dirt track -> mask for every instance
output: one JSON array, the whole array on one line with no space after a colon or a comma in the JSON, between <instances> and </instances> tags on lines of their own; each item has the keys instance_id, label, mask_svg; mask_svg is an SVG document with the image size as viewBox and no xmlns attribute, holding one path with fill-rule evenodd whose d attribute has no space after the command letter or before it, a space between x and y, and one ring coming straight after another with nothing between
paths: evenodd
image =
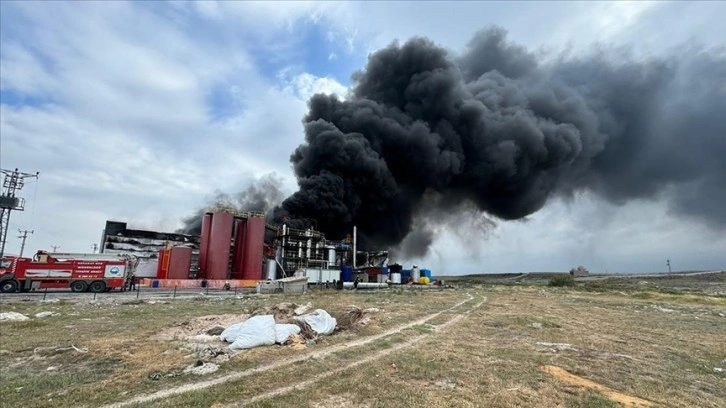
<instances>
[{"instance_id":1,"label":"dirt track","mask_svg":"<svg viewBox=\"0 0 726 408\"><path fill-rule=\"evenodd\" d=\"M321 358L343 350L349 347L361 346L398 333L414 326L424 324L445 312L453 311L474 299L473 295L467 294L467 298L451 307L411 322L393 328L379 334L329 347L325 349L304 354L293 358L243 371L233 373L207 381L191 383L150 394L142 395L126 400L104 406L103 408L115 408L167 398L176 395L207 388L252 375L284 367L311 358ZM332 372L322 374L303 383L266 393L253 398L245 400L244 404L282 394L298 388L304 387L332 374ZM371 361L397 350L403 346L398 346L372 354L357 362L334 371L339 372L366 362ZM481 305L483 301L468 310L458 314L439 326L439 330L453 323ZM419 341L429 335L415 337L414 341Z\"/></svg>"}]
</instances>

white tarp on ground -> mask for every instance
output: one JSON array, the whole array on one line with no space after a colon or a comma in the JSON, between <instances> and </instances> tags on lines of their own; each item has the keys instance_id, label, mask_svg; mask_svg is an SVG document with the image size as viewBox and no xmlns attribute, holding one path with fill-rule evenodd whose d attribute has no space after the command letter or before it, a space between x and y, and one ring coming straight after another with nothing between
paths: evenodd
<instances>
[{"instance_id":1,"label":"white tarp on ground","mask_svg":"<svg viewBox=\"0 0 726 408\"><path fill-rule=\"evenodd\" d=\"M0 320L18 321L22 321L27 320L30 318L18 312L2 312L4 313L0 313Z\"/></svg>"},{"instance_id":2,"label":"white tarp on ground","mask_svg":"<svg viewBox=\"0 0 726 408\"><path fill-rule=\"evenodd\" d=\"M229 347L232 349L246 349L264 345L271 345L275 343L276 334L274 317L271 315L263 315L261 316L255 316L242 323L235 324L224 330L220 336L221 340L233 343Z\"/></svg>"},{"instance_id":3,"label":"white tarp on ground","mask_svg":"<svg viewBox=\"0 0 726 408\"><path fill-rule=\"evenodd\" d=\"M336 319L331 316L323 309L316 309L314 312L293 318L297 321L305 321L317 334L326 335L332 334L336 327L337 323Z\"/></svg>"},{"instance_id":4,"label":"white tarp on ground","mask_svg":"<svg viewBox=\"0 0 726 408\"><path fill-rule=\"evenodd\" d=\"M275 327L276 336L275 337L275 342L279 344L284 344L288 340L291 335L300 333L301 329L298 325L294 324L276 324Z\"/></svg>"}]
</instances>

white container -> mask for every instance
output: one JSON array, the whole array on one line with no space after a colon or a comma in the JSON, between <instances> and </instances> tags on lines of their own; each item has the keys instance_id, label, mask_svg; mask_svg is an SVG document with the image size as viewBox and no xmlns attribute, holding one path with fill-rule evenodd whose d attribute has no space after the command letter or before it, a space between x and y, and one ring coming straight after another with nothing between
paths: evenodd
<instances>
[{"instance_id":1,"label":"white container","mask_svg":"<svg viewBox=\"0 0 726 408\"><path fill-rule=\"evenodd\" d=\"M323 269L321 272L321 282L324 283L327 281L331 283L335 280L335 281L340 280L340 270L332 269Z\"/></svg>"},{"instance_id":2,"label":"white container","mask_svg":"<svg viewBox=\"0 0 726 408\"><path fill-rule=\"evenodd\" d=\"M316 283L320 282L321 274L321 273L320 269L307 268L304 272L304 276L308 278L308 283Z\"/></svg>"},{"instance_id":3,"label":"white container","mask_svg":"<svg viewBox=\"0 0 726 408\"><path fill-rule=\"evenodd\" d=\"M273 259L268 259L266 260L265 269L265 279L270 280L274 280L276 279L277 269L277 265L275 260Z\"/></svg>"},{"instance_id":4,"label":"white container","mask_svg":"<svg viewBox=\"0 0 726 408\"><path fill-rule=\"evenodd\" d=\"M401 273L391 273L391 283L396 284L401 284Z\"/></svg>"},{"instance_id":5,"label":"white container","mask_svg":"<svg viewBox=\"0 0 726 408\"><path fill-rule=\"evenodd\" d=\"M331 246L327 247L326 246L327 254L327 260L330 268L336 264L336 252L335 247L329 247Z\"/></svg>"},{"instance_id":6,"label":"white container","mask_svg":"<svg viewBox=\"0 0 726 408\"><path fill-rule=\"evenodd\" d=\"M414 283L418 283L420 278L420 269L417 267L413 267L411 274L411 276L413 279Z\"/></svg>"}]
</instances>

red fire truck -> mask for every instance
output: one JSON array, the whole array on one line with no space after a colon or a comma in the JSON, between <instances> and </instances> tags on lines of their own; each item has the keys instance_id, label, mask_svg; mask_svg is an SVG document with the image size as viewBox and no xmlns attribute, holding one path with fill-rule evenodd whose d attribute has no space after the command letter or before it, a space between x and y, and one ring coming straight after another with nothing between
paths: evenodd
<instances>
[{"instance_id":1,"label":"red fire truck","mask_svg":"<svg viewBox=\"0 0 726 408\"><path fill-rule=\"evenodd\" d=\"M137 261L135 257L126 255L51 253L44 251L38 251L32 259L12 256L0 258L0 291L6 293L46 288L69 288L75 292L82 292L86 291L99 292L109 291L115 288L124 288L133 274Z\"/></svg>"}]
</instances>

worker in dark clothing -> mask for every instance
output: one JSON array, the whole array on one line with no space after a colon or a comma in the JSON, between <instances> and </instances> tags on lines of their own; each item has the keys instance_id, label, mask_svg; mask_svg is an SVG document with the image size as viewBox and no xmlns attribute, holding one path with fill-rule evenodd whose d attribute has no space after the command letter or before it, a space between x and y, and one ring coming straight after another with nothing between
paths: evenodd
<instances>
[{"instance_id":1,"label":"worker in dark clothing","mask_svg":"<svg viewBox=\"0 0 726 408\"><path fill-rule=\"evenodd\" d=\"M130 278L130 290L132 291L136 289L136 275L134 274L132 274Z\"/></svg>"},{"instance_id":2,"label":"worker in dark clothing","mask_svg":"<svg viewBox=\"0 0 726 408\"><path fill-rule=\"evenodd\" d=\"M358 285L360 281L359 277L356 276L355 280L354 281L354 289L357 289Z\"/></svg>"}]
</instances>

